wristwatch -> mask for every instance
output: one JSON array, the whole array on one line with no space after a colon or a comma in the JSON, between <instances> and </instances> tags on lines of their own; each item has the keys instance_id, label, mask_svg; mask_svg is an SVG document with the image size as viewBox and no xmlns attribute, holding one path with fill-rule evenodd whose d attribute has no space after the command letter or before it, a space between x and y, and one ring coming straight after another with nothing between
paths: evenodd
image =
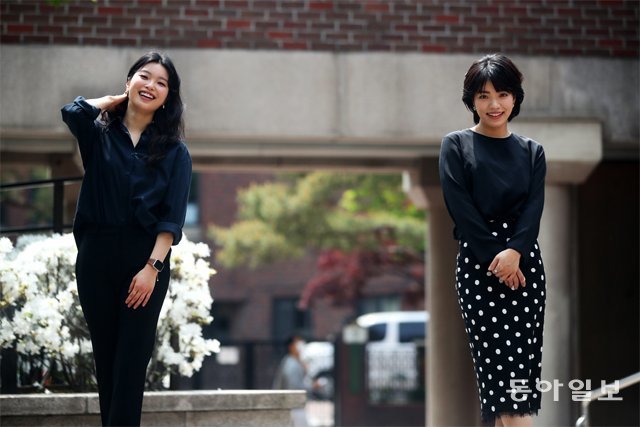
<instances>
[{"instance_id":1,"label":"wristwatch","mask_svg":"<svg viewBox=\"0 0 640 427\"><path fill-rule=\"evenodd\" d=\"M164 267L164 263L158 259L150 258L147 262L147 264L151 265L157 272L161 272L162 271Z\"/></svg>"}]
</instances>

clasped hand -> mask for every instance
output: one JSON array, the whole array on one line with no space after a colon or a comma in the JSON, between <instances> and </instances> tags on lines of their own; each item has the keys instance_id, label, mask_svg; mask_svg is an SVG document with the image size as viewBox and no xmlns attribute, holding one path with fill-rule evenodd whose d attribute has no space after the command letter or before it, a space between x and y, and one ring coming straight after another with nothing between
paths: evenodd
<instances>
[{"instance_id":1,"label":"clasped hand","mask_svg":"<svg viewBox=\"0 0 640 427\"><path fill-rule=\"evenodd\" d=\"M519 267L520 257L521 257L520 253L513 249L509 248L497 254L489 266L489 271L498 278L500 282L508 286L514 290L520 286L525 287L526 285L525 277Z\"/></svg>"}]
</instances>

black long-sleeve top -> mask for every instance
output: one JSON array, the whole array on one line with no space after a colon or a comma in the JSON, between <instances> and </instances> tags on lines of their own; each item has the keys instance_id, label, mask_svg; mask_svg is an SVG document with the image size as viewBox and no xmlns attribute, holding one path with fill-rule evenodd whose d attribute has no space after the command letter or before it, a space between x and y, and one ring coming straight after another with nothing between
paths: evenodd
<instances>
[{"instance_id":1,"label":"black long-sleeve top","mask_svg":"<svg viewBox=\"0 0 640 427\"><path fill-rule=\"evenodd\" d=\"M185 218L192 170L191 158L185 145L181 143L171 145L163 159L152 167L146 164L149 146L149 126L142 134L138 143L134 146L129 133L121 120L116 119L106 126L97 120L101 110L91 105L82 97L77 98L62 108L62 118L77 139L85 172L79 197L74 222L74 236L79 243L87 226L105 226L139 225L153 235L163 232L172 232L174 245L180 241Z\"/></svg>"},{"instance_id":2,"label":"black long-sleeve top","mask_svg":"<svg viewBox=\"0 0 640 427\"><path fill-rule=\"evenodd\" d=\"M537 239L544 201L544 183L546 171L546 163L543 147L532 139L513 134L505 138L491 138L468 129L450 133L443 138L439 162L439 173L446 206L455 224L454 239L466 241L479 262L488 263L502 250L510 247L523 255L529 252ZM514 233L508 242L499 241L488 228L489 220L515 220Z\"/></svg>"}]
</instances>

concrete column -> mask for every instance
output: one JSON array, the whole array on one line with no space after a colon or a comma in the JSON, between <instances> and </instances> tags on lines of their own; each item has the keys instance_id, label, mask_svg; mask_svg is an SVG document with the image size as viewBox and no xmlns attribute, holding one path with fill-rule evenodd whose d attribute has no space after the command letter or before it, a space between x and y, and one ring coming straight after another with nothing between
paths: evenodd
<instances>
[{"instance_id":1,"label":"concrete column","mask_svg":"<svg viewBox=\"0 0 640 427\"><path fill-rule=\"evenodd\" d=\"M426 293L427 297L427 309L430 314L427 347L427 394L426 417L428 426L465 426L480 425L480 410L473 364L462 318L455 291L455 258L458 250L457 243L452 236L453 226L444 205L440 187L426 187L428 206L428 248Z\"/></svg>"},{"instance_id":2,"label":"concrete column","mask_svg":"<svg viewBox=\"0 0 640 427\"><path fill-rule=\"evenodd\" d=\"M554 389L542 394L542 407L538 418L534 421L537 426L558 426L573 425L576 421L571 419L571 391L568 387L568 383L571 379L570 362L574 356L571 335L571 293L573 276L572 259L575 248L572 241L573 237L571 220L571 187L567 185L546 185L545 206L539 236L539 241L546 272L547 286L545 322L543 341L542 379L553 384L556 380L563 385L558 388L558 399L554 401ZM600 385L591 385L595 388Z\"/></svg>"}]
</instances>

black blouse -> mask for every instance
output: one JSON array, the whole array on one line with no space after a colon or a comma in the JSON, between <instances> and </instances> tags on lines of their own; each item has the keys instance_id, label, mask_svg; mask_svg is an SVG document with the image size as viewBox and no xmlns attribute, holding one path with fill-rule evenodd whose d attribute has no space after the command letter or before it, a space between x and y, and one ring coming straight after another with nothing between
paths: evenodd
<instances>
[{"instance_id":1,"label":"black blouse","mask_svg":"<svg viewBox=\"0 0 640 427\"><path fill-rule=\"evenodd\" d=\"M185 218L192 170L191 156L183 143L171 145L165 157L152 167L146 165L149 145L149 134L148 129L143 132L137 145L133 145L129 132L120 119L116 119L107 126L97 120L101 110L87 103L83 97L77 97L75 101L62 107L62 118L77 139L85 172L79 197L74 223L74 235L78 243L87 226L117 226L131 224L141 226L154 236L163 231L172 233L174 246L180 241Z\"/></svg>"},{"instance_id":2,"label":"black blouse","mask_svg":"<svg viewBox=\"0 0 640 427\"><path fill-rule=\"evenodd\" d=\"M537 239L544 201L544 183L546 171L546 163L543 147L531 139L513 134L505 138L491 138L467 129L450 133L443 138L439 162L440 180L447 208L455 224L454 238L467 241L476 258L483 263L489 263L502 249L511 248L523 255L529 252ZM515 220L515 232L506 244L492 235L487 224L491 220Z\"/></svg>"}]
</instances>

